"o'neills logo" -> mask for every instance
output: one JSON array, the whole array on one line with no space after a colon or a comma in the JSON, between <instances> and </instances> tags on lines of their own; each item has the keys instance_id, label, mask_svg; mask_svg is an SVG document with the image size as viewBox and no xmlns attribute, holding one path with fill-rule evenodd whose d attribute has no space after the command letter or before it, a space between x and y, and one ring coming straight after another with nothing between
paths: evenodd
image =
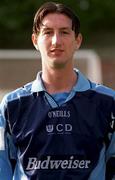
<instances>
[{"instance_id":1,"label":"o'neills logo","mask_svg":"<svg viewBox=\"0 0 115 180\"><path fill-rule=\"evenodd\" d=\"M56 111L52 111L48 112L48 117L51 118L57 118L62 117L69 118L70 116L70 111L62 110L54 110Z\"/></svg>"},{"instance_id":2,"label":"o'neills logo","mask_svg":"<svg viewBox=\"0 0 115 180\"><path fill-rule=\"evenodd\" d=\"M74 156L72 156L68 159L60 160L55 160L51 159L51 156L46 156L48 157L44 160L38 160L37 158L33 157L29 158L28 164L27 165L26 170L30 170L43 169L85 169L89 168L89 166L91 162L90 160L79 160L74 158Z\"/></svg>"}]
</instances>

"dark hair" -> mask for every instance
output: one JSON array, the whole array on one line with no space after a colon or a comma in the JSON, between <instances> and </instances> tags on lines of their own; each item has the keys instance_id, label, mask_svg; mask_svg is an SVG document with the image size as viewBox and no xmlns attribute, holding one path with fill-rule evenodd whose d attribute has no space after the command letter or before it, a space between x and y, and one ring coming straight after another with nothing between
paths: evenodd
<instances>
[{"instance_id":1,"label":"dark hair","mask_svg":"<svg viewBox=\"0 0 115 180\"><path fill-rule=\"evenodd\" d=\"M80 22L78 16L75 14L74 13L72 10L63 4L52 2L48 2L44 4L38 9L38 10L35 15L34 19L33 28L33 33L36 34L40 31L40 27L42 23L43 18L48 14L51 13L56 13L63 14L69 17L72 21L72 30L74 30L76 36L77 36L80 30Z\"/></svg>"}]
</instances>

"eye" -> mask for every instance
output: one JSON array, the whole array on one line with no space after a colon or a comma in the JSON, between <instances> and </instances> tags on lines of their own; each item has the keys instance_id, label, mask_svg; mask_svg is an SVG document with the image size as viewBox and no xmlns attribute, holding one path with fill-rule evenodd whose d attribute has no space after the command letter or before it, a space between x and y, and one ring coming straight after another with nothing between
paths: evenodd
<instances>
[{"instance_id":1,"label":"eye","mask_svg":"<svg viewBox=\"0 0 115 180\"><path fill-rule=\"evenodd\" d=\"M46 31L46 32L43 33L45 34L50 34L51 32L50 31Z\"/></svg>"},{"instance_id":2,"label":"eye","mask_svg":"<svg viewBox=\"0 0 115 180\"><path fill-rule=\"evenodd\" d=\"M70 34L69 31L63 30L65 31L61 31L61 34L66 35Z\"/></svg>"},{"instance_id":3,"label":"eye","mask_svg":"<svg viewBox=\"0 0 115 180\"><path fill-rule=\"evenodd\" d=\"M65 31L62 32L65 34L69 34L69 32Z\"/></svg>"},{"instance_id":4,"label":"eye","mask_svg":"<svg viewBox=\"0 0 115 180\"><path fill-rule=\"evenodd\" d=\"M52 33L52 31L51 31L47 30L49 31L44 31L43 34L46 35L51 35Z\"/></svg>"}]
</instances>

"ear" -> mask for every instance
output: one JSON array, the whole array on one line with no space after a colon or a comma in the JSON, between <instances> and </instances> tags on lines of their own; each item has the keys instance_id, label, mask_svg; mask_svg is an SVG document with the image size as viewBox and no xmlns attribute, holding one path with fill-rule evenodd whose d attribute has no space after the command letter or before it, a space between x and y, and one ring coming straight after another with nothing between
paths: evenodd
<instances>
[{"instance_id":1,"label":"ear","mask_svg":"<svg viewBox=\"0 0 115 180\"><path fill-rule=\"evenodd\" d=\"M82 41L82 34L80 32L76 38L76 50L80 48Z\"/></svg>"},{"instance_id":2,"label":"ear","mask_svg":"<svg viewBox=\"0 0 115 180\"><path fill-rule=\"evenodd\" d=\"M37 35L33 33L31 37L34 47L38 50L37 37Z\"/></svg>"}]
</instances>

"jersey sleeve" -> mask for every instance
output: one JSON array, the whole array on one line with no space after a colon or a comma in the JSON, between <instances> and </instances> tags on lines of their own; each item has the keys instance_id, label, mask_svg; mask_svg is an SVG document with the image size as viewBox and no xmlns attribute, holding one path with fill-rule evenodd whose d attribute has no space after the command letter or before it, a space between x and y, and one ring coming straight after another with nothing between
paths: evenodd
<instances>
[{"instance_id":1,"label":"jersey sleeve","mask_svg":"<svg viewBox=\"0 0 115 180\"><path fill-rule=\"evenodd\" d=\"M106 167L106 179L115 180L115 101L114 99L111 115L111 127L112 131L109 135L109 140L110 142L107 150L106 159L107 162Z\"/></svg>"},{"instance_id":2,"label":"jersey sleeve","mask_svg":"<svg viewBox=\"0 0 115 180\"><path fill-rule=\"evenodd\" d=\"M8 180L12 179L13 173L12 158L13 160L15 155L14 151L14 147L11 135L9 133L7 130L7 120L5 115L6 107L6 103L5 98L4 98L0 105L0 179Z\"/></svg>"}]
</instances>

